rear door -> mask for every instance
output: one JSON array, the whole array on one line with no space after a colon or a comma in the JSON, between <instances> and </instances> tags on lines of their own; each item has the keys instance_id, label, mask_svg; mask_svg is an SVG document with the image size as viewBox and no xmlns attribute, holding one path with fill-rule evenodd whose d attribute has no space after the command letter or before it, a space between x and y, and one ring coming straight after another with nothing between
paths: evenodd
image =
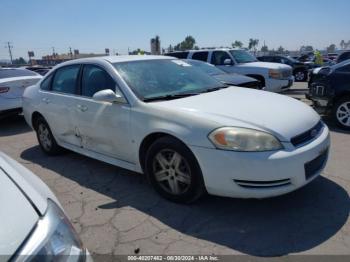
<instances>
[{"instance_id":1,"label":"rear door","mask_svg":"<svg viewBox=\"0 0 350 262\"><path fill-rule=\"evenodd\" d=\"M82 145L85 149L104 155L118 159L131 162L132 161L131 150L130 128L129 124L130 108L128 104L123 104L102 102L93 100L93 95L97 92L106 89L110 89L114 91L118 88L116 82L102 66L90 64L84 64L81 77L81 87L80 96L74 98L74 103L76 114L75 118L78 135L81 139Z\"/></svg>"},{"instance_id":2,"label":"rear door","mask_svg":"<svg viewBox=\"0 0 350 262\"><path fill-rule=\"evenodd\" d=\"M80 72L81 64L76 64L74 65L70 65L58 68L54 73L49 75L41 84L40 96L41 100L41 106L40 104L41 111L49 125L55 137L59 142L77 146L81 146L81 140L76 136L75 123L75 101L74 99L78 91L78 79Z\"/></svg>"}]
</instances>

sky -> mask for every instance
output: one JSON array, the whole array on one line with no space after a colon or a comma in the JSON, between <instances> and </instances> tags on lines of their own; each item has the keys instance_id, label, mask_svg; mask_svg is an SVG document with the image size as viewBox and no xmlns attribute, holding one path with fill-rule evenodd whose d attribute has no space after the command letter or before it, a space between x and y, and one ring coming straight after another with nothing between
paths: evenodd
<instances>
[{"instance_id":1,"label":"sky","mask_svg":"<svg viewBox=\"0 0 350 262\"><path fill-rule=\"evenodd\" d=\"M9 59L9 54L5 46L9 40L13 47L12 51L15 58L22 56L27 59L27 51L34 51L36 58L52 53L52 46L59 53L67 53L70 47L74 49L79 49L80 53L103 53L105 48L109 48L112 53L127 54L128 48L132 50L140 48L146 51L150 50L150 39L156 35L160 36L162 48L167 48L170 44L174 45L182 41L188 35L193 35L199 47L220 46L229 46L236 40L240 40L247 46L249 38L256 38L260 40L260 46L265 42L270 49L281 46L290 50L297 50L303 45L311 45L319 49L323 49L333 43L339 45L341 40L350 40L350 0L342 0L221 0L126 0L122 1L116 0L0 0L0 59Z\"/></svg>"}]
</instances>

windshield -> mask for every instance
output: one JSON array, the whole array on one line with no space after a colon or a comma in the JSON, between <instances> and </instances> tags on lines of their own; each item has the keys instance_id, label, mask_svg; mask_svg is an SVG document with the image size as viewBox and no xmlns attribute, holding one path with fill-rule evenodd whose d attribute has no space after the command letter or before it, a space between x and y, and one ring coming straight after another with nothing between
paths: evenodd
<instances>
[{"instance_id":1,"label":"windshield","mask_svg":"<svg viewBox=\"0 0 350 262\"><path fill-rule=\"evenodd\" d=\"M0 69L0 79L7 78L16 77L33 76L37 76L37 74L31 71L24 69Z\"/></svg>"},{"instance_id":2,"label":"windshield","mask_svg":"<svg viewBox=\"0 0 350 262\"><path fill-rule=\"evenodd\" d=\"M236 61L238 63L244 63L257 62L258 60L252 55L246 51L244 50L231 50L229 51L233 57Z\"/></svg>"},{"instance_id":3,"label":"windshield","mask_svg":"<svg viewBox=\"0 0 350 262\"><path fill-rule=\"evenodd\" d=\"M121 76L133 91L140 99L145 100L160 97L185 94L198 94L212 88L225 87L220 82L198 69L181 60L161 59L163 60L150 60L115 63L113 64Z\"/></svg>"},{"instance_id":4,"label":"windshield","mask_svg":"<svg viewBox=\"0 0 350 262\"><path fill-rule=\"evenodd\" d=\"M225 72L210 64L204 62L193 60L183 60L186 62L190 64L195 67L199 68L200 69L206 73L210 75L214 75L225 74Z\"/></svg>"}]
</instances>

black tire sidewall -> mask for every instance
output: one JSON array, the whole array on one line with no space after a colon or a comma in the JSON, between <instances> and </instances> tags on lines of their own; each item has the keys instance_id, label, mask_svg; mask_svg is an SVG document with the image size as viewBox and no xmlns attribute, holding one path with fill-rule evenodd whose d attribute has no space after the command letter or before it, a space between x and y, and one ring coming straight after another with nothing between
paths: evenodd
<instances>
[{"instance_id":1,"label":"black tire sidewall","mask_svg":"<svg viewBox=\"0 0 350 262\"><path fill-rule=\"evenodd\" d=\"M199 165L195 157L188 147L178 140L174 138L170 137L164 137L159 139L152 144L147 152L145 162L145 173L149 181L154 188L160 195L169 200L180 203L190 203L194 201L204 194L205 190L202 173ZM185 158L188 163L191 170L191 181L190 188L184 193L180 195L173 195L167 192L160 186L155 177L153 173L153 159L160 151L166 149L170 149L175 151Z\"/></svg>"},{"instance_id":2,"label":"black tire sidewall","mask_svg":"<svg viewBox=\"0 0 350 262\"><path fill-rule=\"evenodd\" d=\"M345 102L350 102L350 97L346 97L341 99L335 103L333 108L332 117L336 124L341 128L346 130L350 130L350 127L344 125L339 121L338 120L337 115L337 111L340 105L344 103Z\"/></svg>"}]
</instances>

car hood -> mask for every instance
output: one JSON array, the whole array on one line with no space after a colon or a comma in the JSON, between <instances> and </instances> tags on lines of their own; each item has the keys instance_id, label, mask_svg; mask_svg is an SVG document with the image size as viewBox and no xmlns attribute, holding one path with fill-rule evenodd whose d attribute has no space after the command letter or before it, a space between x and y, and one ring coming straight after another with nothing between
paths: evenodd
<instances>
[{"instance_id":1,"label":"car hood","mask_svg":"<svg viewBox=\"0 0 350 262\"><path fill-rule=\"evenodd\" d=\"M34 227L39 218L39 216L29 201L7 174L0 168L0 183L1 187L0 194L0 203L2 211L0 218L0 254L9 256L15 253L18 248Z\"/></svg>"},{"instance_id":2,"label":"car hood","mask_svg":"<svg viewBox=\"0 0 350 262\"><path fill-rule=\"evenodd\" d=\"M24 241L36 224L40 216L45 213L47 206L47 199L49 198L58 203L57 199L44 183L36 176L24 167L0 151L0 203L2 211L0 218L0 254L12 255Z\"/></svg>"},{"instance_id":3,"label":"car hood","mask_svg":"<svg viewBox=\"0 0 350 262\"><path fill-rule=\"evenodd\" d=\"M320 117L312 108L297 100L286 96L268 92L237 87L231 87L217 91L202 94L180 99L158 102L158 106L164 107L169 110L174 110L196 116L206 120L215 122L217 127L228 126L236 126L256 129L272 133L282 141L289 142L291 138L304 132L310 129L320 121Z\"/></svg>"},{"instance_id":4,"label":"car hood","mask_svg":"<svg viewBox=\"0 0 350 262\"><path fill-rule=\"evenodd\" d=\"M251 82L257 82L257 80L253 78L238 74L220 74L212 76L221 82L230 85L239 85Z\"/></svg>"},{"instance_id":5,"label":"car hood","mask_svg":"<svg viewBox=\"0 0 350 262\"><path fill-rule=\"evenodd\" d=\"M235 65L238 67L245 68L257 68L274 69L291 69L291 67L287 65L278 63L274 63L264 62L256 61L258 62L255 62L239 64Z\"/></svg>"}]
</instances>

